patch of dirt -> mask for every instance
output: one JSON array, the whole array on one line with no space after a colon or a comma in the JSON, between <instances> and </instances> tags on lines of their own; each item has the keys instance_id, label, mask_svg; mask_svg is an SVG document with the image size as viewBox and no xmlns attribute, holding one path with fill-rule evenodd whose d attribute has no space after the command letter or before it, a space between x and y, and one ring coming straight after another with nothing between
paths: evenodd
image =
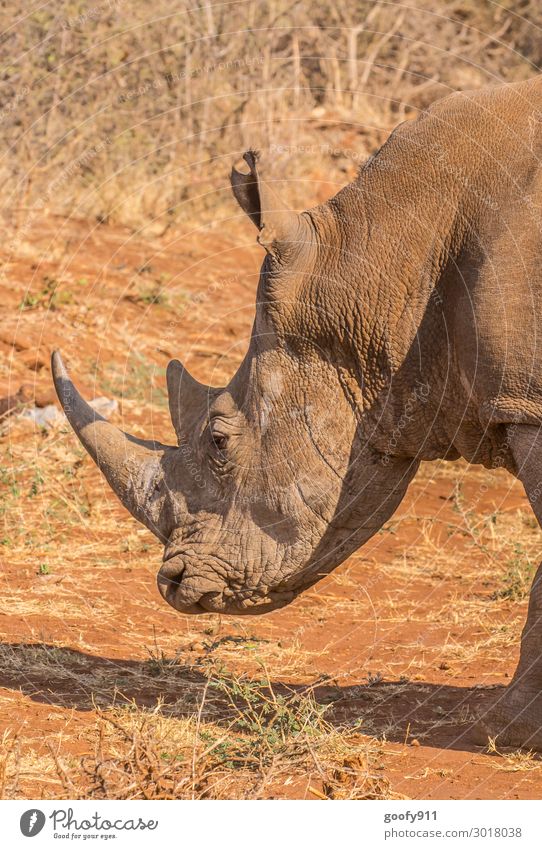
<instances>
[{"instance_id":1,"label":"patch of dirt","mask_svg":"<svg viewBox=\"0 0 542 849\"><path fill-rule=\"evenodd\" d=\"M528 590L539 547L539 532L521 486L503 472L438 462L423 465L397 515L348 562L289 607L262 618L184 617L162 603L154 583L162 552L153 537L124 512L66 425L42 431L16 412L0 420L1 468L0 525L0 731L4 733L4 794L34 796L70 796L70 779L95 749L98 729L111 716L164 716L163 722L185 722L220 723L229 715L220 699L207 701L210 669L221 687L225 668L237 693L236 675L266 681L259 700L272 691L274 710L287 692L291 723L301 699L309 693L314 717L324 710L326 750L283 748L256 795L278 798L406 797L415 798L541 798L542 765L536 756L483 749L469 742L469 723L476 709L509 681L515 667ZM197 378L219 386L231 376L245 352L250 333L261 256L249 224L226 234L214 230L168 233L164 240L143 240L121 229L52 217L35 225L31 245L17 244L17 253L3 256L1 288L4 309L0 326L0 398L13 397L24 387L24 401L51 401L50 350L61 347L76 382L88 398L103 395L120 400L114 423L138 435L172 441L163 376L169 359L180 356ZM222 781L222 795L246 796L248 784L237 780L237 761L229 749L210 771ZM271 746L266 712L256 739ZM162 770L155 781L163 794L169 772ZM144 733L163 739L154 727Z\"/></svg>"}]
</instances>

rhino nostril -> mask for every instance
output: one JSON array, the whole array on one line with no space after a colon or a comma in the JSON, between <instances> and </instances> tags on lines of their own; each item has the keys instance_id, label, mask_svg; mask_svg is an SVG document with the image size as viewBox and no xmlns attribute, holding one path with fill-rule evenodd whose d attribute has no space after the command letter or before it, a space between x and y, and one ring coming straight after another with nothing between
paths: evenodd
<instances>
[{"instance_id":1,"label":"rhino nostril","mask_svg":"<svg viewBox=\"0 0 542 849\"><path fill-rule=\"evenodd\" d=\"M181 583L184 571L184 565L180 570L178 564L176 569L169 569L162 567L157 574L157 585L160 593L164 599L170 603L171 596L174 595Z\"/></svg>"},{"instance_id":2,"label":"rhino nostril","mask_svg":"<svg viewBox=\"0 0 542 849\"><path fill-rule=\"evenodd\" d=\"M184 571L184 568L179 571L179 570L169 573L160 570L157 577L158 577L159 582L170 585L173 584L177 586L179 585L182 579Z\"/></svg>"},{"instance_id":3,"label":"rhino nostril","mask_svg":"<svg viewBox=\"0 0 542 849\"><path fill-rule=\"evenodd\" d=\"M166 579L170 579L177 582L182 576L185 570L185 564L181 558L177 555L176 555L163 561L158 574Z\"/></svg>"}]
</instances>

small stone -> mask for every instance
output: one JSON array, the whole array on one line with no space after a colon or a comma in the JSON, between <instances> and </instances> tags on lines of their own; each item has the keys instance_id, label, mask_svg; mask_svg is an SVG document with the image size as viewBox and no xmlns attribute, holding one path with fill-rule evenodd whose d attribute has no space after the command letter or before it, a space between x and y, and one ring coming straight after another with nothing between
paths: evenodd
<instances>
[{"instance_id":1,"label":"small stone","mask_svg":"<svg viewBox=\"0 0 542 849\"><path fill-rule=\"evenodd\" d=\"M64 415L60 411L55 405L48 405L42 408L32 407L23 411L22 416L31 420L40 427L49 428L64 419Z\"/></svg>"},{"instance_id":2,"label":"small stone","mask_svg":"<svg viewBox=\"0 0 542 849\"><path fill-rule=\"evenodd\" d=\"M55 404L49 404L43 407L37 406L28 407L22 411L21 416L34 422L38 427L42 427L48 429L55 425L66 421L64 414ZM111 399L101 396L89 402L90 406L100 415L106 420L118 410L118 403L115 399Z\"/></svg>"},{"instance_id":3,"label":"small stone","mask_svg":"<svg viewBox=\"0 0 542 849\"><path fill-rule=\"evenodd\" d=\"M90 405L94 410L107 419L118 410L118 403L116 399L109 399L106 397L101 396L90 401Z\"/></svg>"}]
</instances>

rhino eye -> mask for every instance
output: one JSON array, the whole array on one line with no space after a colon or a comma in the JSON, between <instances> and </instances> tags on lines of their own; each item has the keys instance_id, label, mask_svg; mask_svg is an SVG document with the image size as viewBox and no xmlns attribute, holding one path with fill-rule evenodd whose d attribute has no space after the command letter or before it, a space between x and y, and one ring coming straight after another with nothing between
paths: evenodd
<instances>
[{"instance_id":1,"label":"rhino eye","mask_svg":"<svg viewBox=\"0 0 542 849\"><path fill-rule=\"evenodd\" d=\"M216 432L212 434L212 438L215 446L217 450L222 452L226 450L228 443L228 438L225 434Z\"/></svg>"}]
</instances>

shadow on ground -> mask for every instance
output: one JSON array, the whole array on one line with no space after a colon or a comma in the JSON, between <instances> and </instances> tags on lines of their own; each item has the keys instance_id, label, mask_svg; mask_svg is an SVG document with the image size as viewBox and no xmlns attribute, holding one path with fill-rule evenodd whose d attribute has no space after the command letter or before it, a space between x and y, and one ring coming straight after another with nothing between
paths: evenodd
<instances>
[{"instance_id":1,"label":"shadow on ground","mask_svg":"<svg viewBox=\"0 0 542 849\"><path fill-rule=\"evenodd\" d=\"M199 656L188 666L180 659L150 657L146 660L127 660L96 656L77 650L44 644L17 643L0 645L0 686L23 694L36 702L84 712L111 708L134 703L141 708L153 708L161 701L170 715L185 716L196 712L205 697L205 715L216 722L231 716L231 703L219 692L206 687L208 680L204 665L205 656ZM425 746L476 752L482 748L470 740L473 717L483 711L502 688L488 687L469 688L420 682L381 682L348 686L338 686L321 680L308 684L271 682L275 693L312 693L317 704L330 706L325 718L336 726L360 724L360 731L370 736L400 743L416 741Z\"/></svg>"}]
</instances>

